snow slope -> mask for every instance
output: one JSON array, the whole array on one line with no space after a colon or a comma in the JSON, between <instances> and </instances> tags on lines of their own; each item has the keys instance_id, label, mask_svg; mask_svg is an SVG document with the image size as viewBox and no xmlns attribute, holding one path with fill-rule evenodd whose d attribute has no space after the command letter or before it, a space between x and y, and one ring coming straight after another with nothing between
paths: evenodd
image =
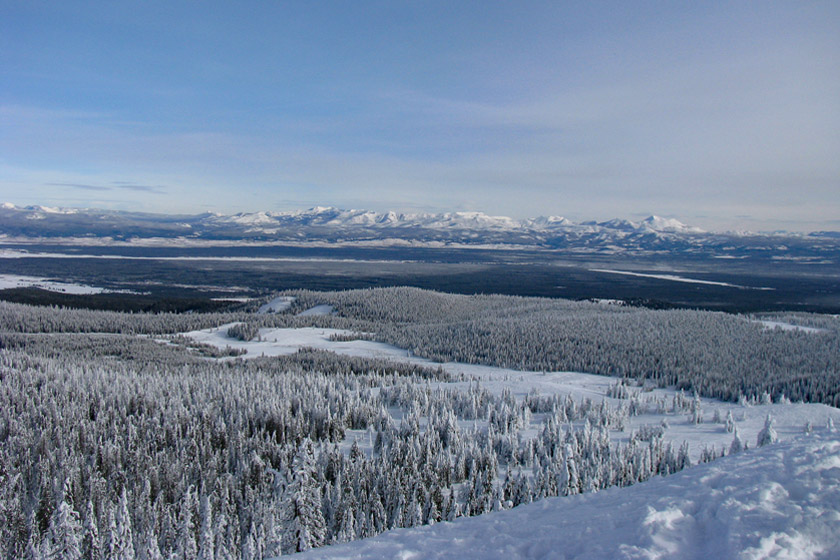
<instances>
[{"instance_id":1,"label":"snow slope","mask_svg":"<svg viewBox=\"0 0 840 560\"><path fill-rule=\"evenodd\" d=\"M306 316L325 315L329 315L334 313L334 309L332 305L320 304L299 313L298 312L298 316Z\"/></svg>"},{"instance_id":2,"label":"snow slope","mask_svg":"<svg viewBox=\"0 0 840 560\"><path fill-rule=\"evenodd\" d=\"M627 488L612 488L598 493L548 499L509 510L422 528L396 530L365 540L318 549L297 556L302 559L357 560L379 558L420 559L497 559L530 558L647 559L678 558L683 559L840 558L840 442L837 434L824 431L748 451Z\"/></svg>"}]
</instances>

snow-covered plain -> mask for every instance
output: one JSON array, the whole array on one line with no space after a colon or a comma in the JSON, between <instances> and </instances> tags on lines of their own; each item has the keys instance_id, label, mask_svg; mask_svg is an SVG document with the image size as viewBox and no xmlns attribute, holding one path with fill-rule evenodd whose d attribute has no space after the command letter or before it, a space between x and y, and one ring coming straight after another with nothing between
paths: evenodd
<instances>
[{"instance_id":1,"label":"snow-covered plain","mask_svg":"<svg viewBox=\"0 0 840 560\"><path fill-rule=\"evenodd\" d=\"M689 278L671 274L655 274L607 269L590 269L591 271L612 274L664 280L678 282L729 287L741 289L764 290L774 290L774 288L766 287L756 287L733 284L725 282L713 281L699 279Z\"/></svg>"},{"instance_id":2,"label":"snow-covered plain","mask_svg":"<svg viewBox=\"0 0 840 560\"><path fill-rule=\"evenodd\" d=\"M32 252L13 249L0 249L0 258L11 259L43 258L58 259L124 260L133 261L164 261L187 262L243 262L247 263L278 262L310 262L333 263L376 263L411 262L404 260L403 261L342 258L308 257L268 257L246 256L149 256L114 254L57 253L51 252ZM163 243L162 246L180 247L184 245L176 243ZM77 243L83 247L86 243Z\"/></svg>"},{"instance_id":3,"label":"snow-covered plain","mask_svg":"<svg viewBox=\"0 0 840 560\"><path fill-rule=\"evenodd\" d=\"M49 291L78 295L83 294L98 294L112 291L104 288L72 283L54 281L43 278L16 275L2 274L0 277L0 289L25 288L33 287Z\"/></svg>"},{"instance_id":4,"label":"snow-covered plain","mask_svg":"<svg viewBox=\"0 0 840 560\"><path fill-rule=\"evenodd\" d=\"M313 550L298 556L307 559L358 560L380 558L417 559L506 559L521 558L546 559L751 559L778 558L793 559L840 558L840 442L837 434L824 431L740 453L627 488L612 488L595 493L559 498L550 498L508 510L426 527L396 530L365 540Z\"/></svg>"}]
</instances>

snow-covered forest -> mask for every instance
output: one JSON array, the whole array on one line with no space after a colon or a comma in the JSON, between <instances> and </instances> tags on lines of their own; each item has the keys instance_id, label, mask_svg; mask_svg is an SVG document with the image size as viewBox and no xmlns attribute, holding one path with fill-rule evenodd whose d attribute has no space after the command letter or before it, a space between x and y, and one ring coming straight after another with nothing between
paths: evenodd
<instances>
[{"instance_id":1,"label":"snow-covered forest","mask_svg":"<svg viewBox=\"0 0 840 560\"><path fill-rule=\"evenodd\" d=\"M840 321L835 317L810 314L784 314L771 316L779 323L809 328L795 329L770 328L757 317L687 310L656 310L553 299L504 296L466 296L437 293L410 288L399 288L324 293L298 292L294 309L304 309L323 302L334 306L340 317L324 317L318 324L375 333L375 338L436 361L453 361L537 371L578 371L622 377L649 379L662 386L675 385L707 396L731 400L770 393L774 399L787 398L840 406ZM343 317L357 319L349 325Z\"/></svg>"},{"instance_id":2,"label":"snow-covered forest","mask_svg":"<svg viewBox=\"0 0 840 560\"><path fill-rule=\"evenodd\" d=\"M840 321L834 317L803 315L751 317L692 311L655 311L597 303L494 296L456 296L412 289L384 289L330 293L296 292L282 295L289 305L261 307L269 301L244 303L239 311L220 314L128 314L0 304L0 518L0 552L3 558L211 558L260 559L370 537L391 529L427 525L508 509L549 497L562 497L631 485L783 439L833 433L840 393ZM484 377L450 363L494 365ZM559 370L615 376L554 375Z\"/></svg>"}]
</instances>

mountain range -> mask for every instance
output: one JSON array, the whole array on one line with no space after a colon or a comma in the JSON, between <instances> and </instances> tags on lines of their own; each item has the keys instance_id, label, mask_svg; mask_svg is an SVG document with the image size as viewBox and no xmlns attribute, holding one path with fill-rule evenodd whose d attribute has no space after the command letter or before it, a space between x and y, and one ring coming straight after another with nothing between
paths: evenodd
<instances>
[{"instance_id":1,"label":"mountain range","mask_svg":"<svg viewBox=\"0 0 840 560\"><path fill-rule=\"evenodd\" d=\"M125 243L209 244L238 242L253 244L332 244L374 246L404 246L553 249L587 253L692 253L724 257L738 257L747 254L771 255L775 258L807 259L831 259L840 254L840 234L833 232L794 233L708 232L675 219L652 216L640 221L622 220L574 222L563 217L551 216L520 220L502 216L491 216L480 212L422 213L413 214L317 207L299 211L224 214L170 215L108 210L31 206L21 207L7 203L0 205L0 242L12 243L37 241L48 243L116 244Z\"/></svg>"}]
</instances>

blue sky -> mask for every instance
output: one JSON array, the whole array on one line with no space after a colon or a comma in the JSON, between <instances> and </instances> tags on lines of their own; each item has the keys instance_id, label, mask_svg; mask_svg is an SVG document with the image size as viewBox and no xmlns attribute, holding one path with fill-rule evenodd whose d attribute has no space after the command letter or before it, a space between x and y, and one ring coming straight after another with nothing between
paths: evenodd
<instances>
[{"instance_id":1,"label":"blue sky","mask_svg":"<svg viewBox=\"0 0 840 560\"><path fill-rule=\"evenodd\" d=\"M14 203L98 207L165 212L285 210L321 205L380 210L421 211L475 210L516 217L563 215L573 219L639 218L654 213L713 229L840 229L840 3L836 2L350 2L52 2L1 0L0 5L0 199Z\"/></svg>"}]
</instances>

